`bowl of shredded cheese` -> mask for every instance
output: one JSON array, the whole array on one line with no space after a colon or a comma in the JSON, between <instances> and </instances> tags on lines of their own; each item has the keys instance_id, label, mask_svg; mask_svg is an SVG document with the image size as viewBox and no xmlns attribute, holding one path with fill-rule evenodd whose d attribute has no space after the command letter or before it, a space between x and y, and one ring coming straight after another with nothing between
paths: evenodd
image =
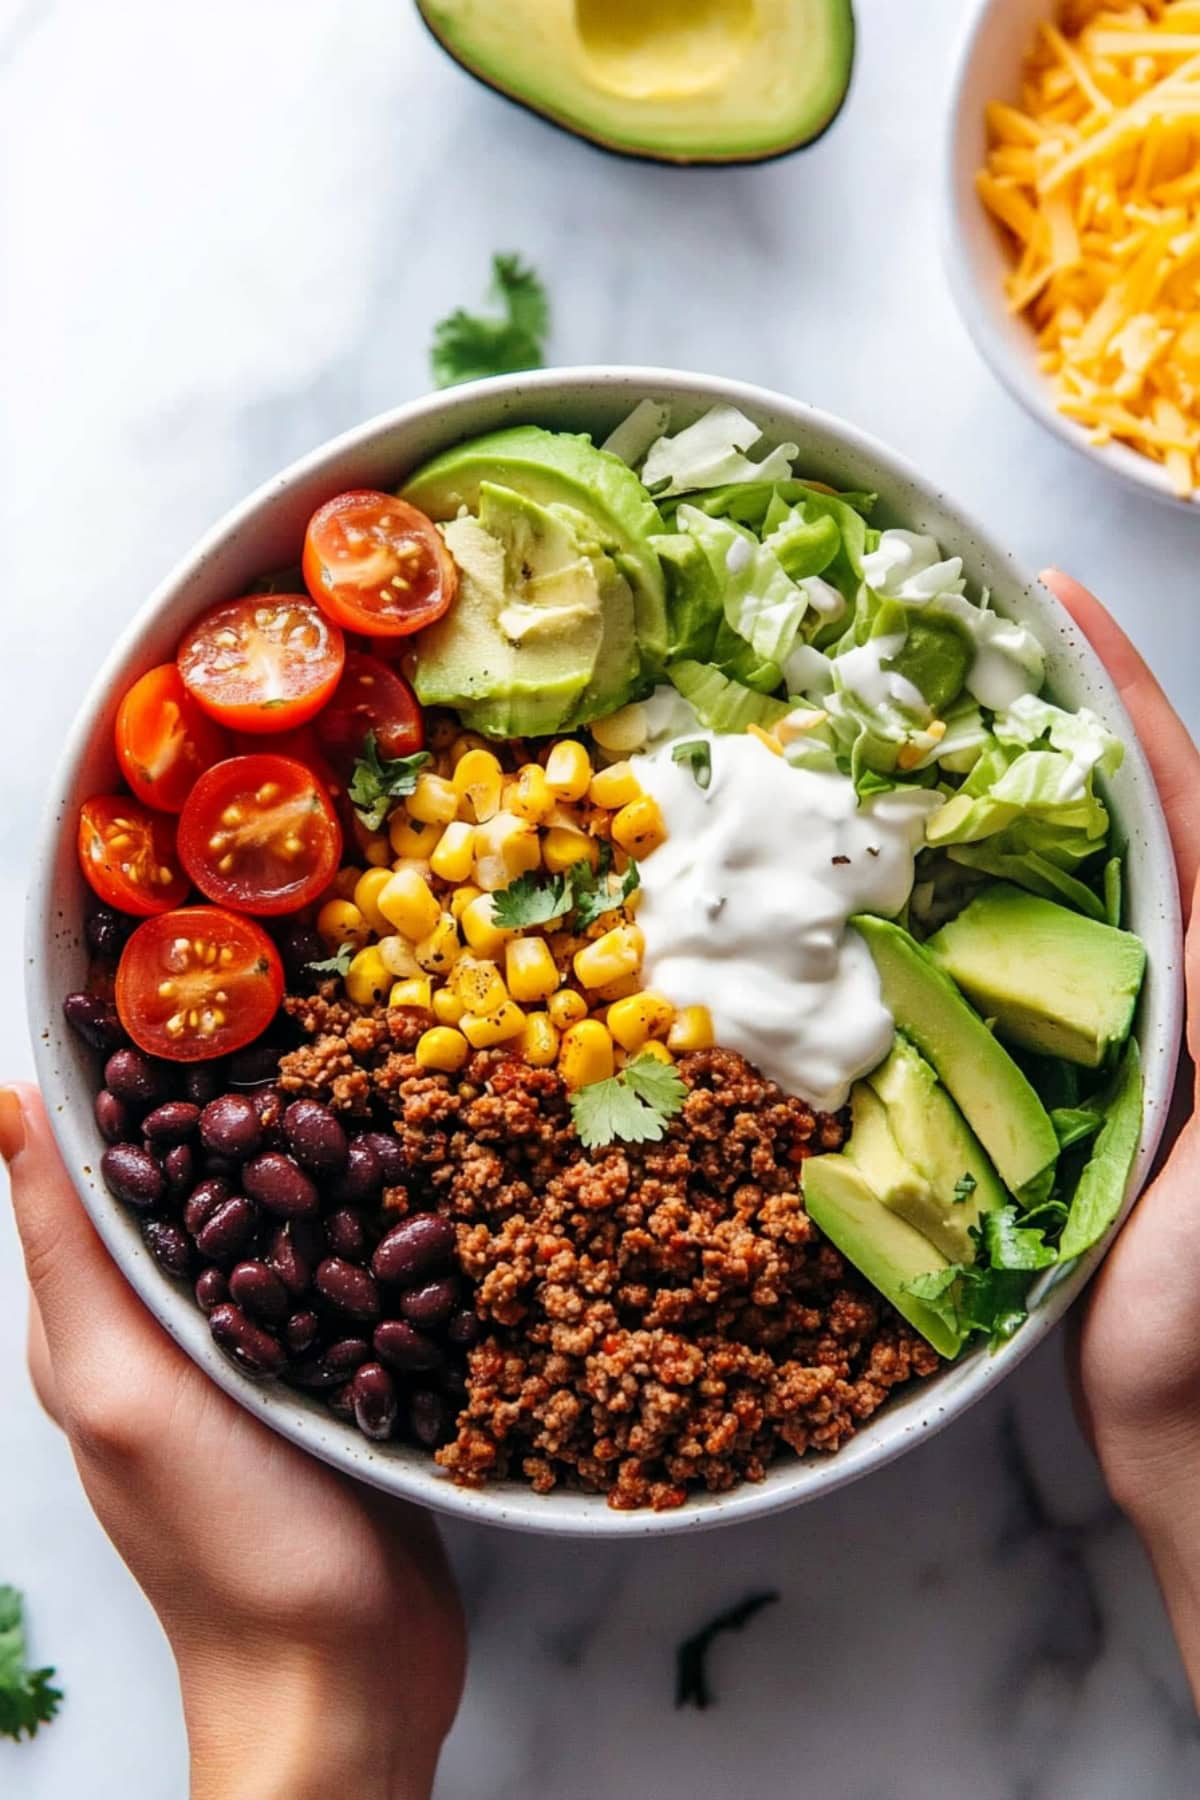
<instances>
[{"instance_id":1,"label":"bowl of shredded cheese","mask_svg":"<svg viewBox=\"0 0 1200 1800\"><path fill-rule=\"evenodd\" d=\"M975 343L997 374L1032 414L1067 442L1126 479L1169 501L1192 505L1200 488L1200 0L983 0L968 29L955 84L948 163L947 257L956 298Z\"/></svg>"}]
</instances>

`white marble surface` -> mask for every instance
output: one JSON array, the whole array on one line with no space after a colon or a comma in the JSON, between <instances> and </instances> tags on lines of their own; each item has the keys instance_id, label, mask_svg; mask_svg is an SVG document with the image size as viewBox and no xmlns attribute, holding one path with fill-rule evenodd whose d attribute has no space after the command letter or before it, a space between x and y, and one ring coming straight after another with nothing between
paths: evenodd
<instances>
[{"instance_id":1,"label":"white marble surface","mask_svg":"<svg viewBox=\"0 0 1200 1800\"><path fill-rule=\"evenodd\" d=\"M0 540L4 547L0 674L0 968L0 1075L29 1069L18 978L21 893L48 766L102 646L198 531L252 484L328 434L425 387L430 322L480 289L491 249L516 247L545 271L556 303L555 360L655 362L738 374L821 402L892 441L987 519L1032 564L1056 559L1108 595L1194 726L1200 725L1200 623L1194 573L1200 523L1106 483L1022 417L977 361L949 304L936 249L943 98L962 0L859 0L861 51L852 99L834 130L809 154L752 171L680 172L615 162L557 135L466 81L424 39L405 0L212 0L188 10L147 0L18 0L0 9ZM803 1512L702 1540L582 1547L459 1529L451 1535L474 1623L471 1683L439 1780L439 1800L706 1800L751 1793L842 1800L1125 1800L1181 1800L1200 1791L1200 1740L1153 1585L1129 1532L1112 1513L1071 1422L1055 1343L985 1408L868 1484ZM186 1768L171 1666L155 1622L86 1509L65 1447L38 1414L19 1367L24 1298L10 1217L0 1217L0 1574L28 1590L36 1654L57 1659L69 1697L60 1721L33 1746L0 1747L0 1794L26 1800L183 1795ZM721 1704L708 1714L672 1711L672 1646L713 1610L764 1584L779 1587L783 1602L714 1657Z\"/></svg>"}]
</instances>

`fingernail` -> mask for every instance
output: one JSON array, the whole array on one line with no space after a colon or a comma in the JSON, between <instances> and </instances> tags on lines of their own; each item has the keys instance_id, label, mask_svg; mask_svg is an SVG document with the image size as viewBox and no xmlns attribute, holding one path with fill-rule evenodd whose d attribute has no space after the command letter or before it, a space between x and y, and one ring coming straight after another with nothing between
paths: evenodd
<instances>
[{"instance_id":1,"label":"fingernail","mask_svg":"<svg viewBox=\"0 0 1200 1800\"><path fill-rule=\"evenodd\" d=\"M10 1163L24 1147L26 1140L25 1120L19 1094L13 1088L0 1088L0 1154L6 1163Z\"/></svg>"}]
</instances>

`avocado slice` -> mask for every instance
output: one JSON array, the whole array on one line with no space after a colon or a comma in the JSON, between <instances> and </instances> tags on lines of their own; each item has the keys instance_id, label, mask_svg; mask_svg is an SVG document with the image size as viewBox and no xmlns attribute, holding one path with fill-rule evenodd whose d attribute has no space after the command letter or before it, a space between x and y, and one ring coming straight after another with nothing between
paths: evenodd
<instances>
[{"instance_id":1,"label":"avocado slice","mask_svg":"<svg viewBox=\"0 0 1200 1800\"><path fill-rule=\"evenodd\" d=\"M942 1356L952 1359L958 1355L965 1338L920 1299L905 1291L906 1285L922 1275L940 1272L951 1265L917 1230L882 1203L862 1174L845 1155L836 1153L810 1158L803 1164L804 1206L814 1223L845 1257Z\"/></svg>"},{"instance_id":2,"label":"avocado slice","mask_svg":"<svg viewBox=\"0 0 1200 1800\"><path fill-rule=\"evenodd\" d=\"M402 489L402 497L436 521L454 520L461 511L478 512L481 487L486 483L514 490L545 508L560 504L587 518L596 545L609 556L632 590L638 646L645 671L658 672L669 649L663 572L651 538L663 529L661 517L634 472L619 459L595 447L586 436L544 430L535 426L516 426L475 439L447 451L414 473Z\"/></svg>"},{"instance_id":3,"label":"avocado slice","mask_svg":"<svg viewBox=\"0 0 1200 1800\"><path fill-rule=\"evenodd\" d=\"M437 40L464 69L509 98L578 136L618 153L674 163L753 162L784 154L816 138L836 117L848 89L854 53L854 24L850 0L776 0L766 8L754 0L418 0L420 15Z\"/></svg>"},{"instance_id":4,"label":"avocado slice","mask_svg":"<svg viewBox=\"0 0 1200 1800\"><path fill-rule=\"evenodd\" d=\"M1014 886L1001 883L988 888L926 942L926 953L955 980L983 1015L993 1019L999 1036L1021 1047L1094 1068L1128 1037L1145 969L1145 950L1137 936Z\"/></svg>"},{"instance_id":5,"label":"avocado slice","mask_svg":"<svg viewBox=\"0 0 1200 1800\"><path fill-rule=\"evenodd\" d=\"M931 1063L985 1149L1002 1181L1019 1199L1031 1204L1045 1197L1052 1183L1059 1148L1052 1123L1030 1082L948 977L900 926L869 915L857 915L853 922L871 950L880 978L883 999L899 1027Z\"/></svg>"}]
</instances>

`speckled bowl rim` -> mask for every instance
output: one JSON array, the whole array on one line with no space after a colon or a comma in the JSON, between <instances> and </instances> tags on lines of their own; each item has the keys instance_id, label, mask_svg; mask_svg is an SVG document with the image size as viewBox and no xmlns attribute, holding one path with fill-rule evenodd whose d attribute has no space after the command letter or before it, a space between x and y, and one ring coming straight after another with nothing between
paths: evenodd
<instances>
[{"instance_id":1,"label":"speckled bowl rim","mask_svg":"<svg viewBox=\"0 0 1200 1800\"><path fill-rule=\"evenodd\" d=\"M111 722L119 692L143 669L167 656L184 622L259 571L293 562L304 518L317 502L346 486L396 481L434 448L519 419L600 432L647 395L667 401L684 421L716 402L731 402L758 420L768 441L797 440L805 471L846 487L879 489L882 516L933 531L996 596L1001 610L1030 620L1047 650L1050 688L1071 705L1087 699L1125 739L1128 756L1110 788L1129 847L1129 913L1149 948L1150 970L1137 1024L1146 1070L1146 1127L1124 1211L1146 1178L1167 1116L1182 1028L1181 924L1173 858L1153 779L1111 680L1057 601L1022 575L1004 551L901 458L858 430L805 404L734 380L655 369L605 367L550 370L486 381L400 406L325 444L261 486L206 534L139 611L104 662L78 714L47 797L27 916L27 996L37 1069L58 1143L86 1208L109 1251L155 1318L222 1388L273 1429L334 1467L406 1500L477 1523L569 1536L640 1537L695 1531L765 1515L826 1495L894 1460L982 1399L1048 1335L1099 1264L1102 1246L1049 1286L1028 1324L997 1354L979 1353L896 1396L833 1458L780 1462L764 1480L718 1496L701 1495L672 1512L614 1512L601 1497L558 1491L543 1497L512 1481L476 1491L454 1487L420 1451L371 1444L308 1398L246 1377L217 1350L189 1291L170 1283L149 1260L133 1218L109 1196L95 1174L103 1147L91 1113L96 1061L61 1023L61 996L83 978L82 883L75 860L73 821L79 800L112 777Z\"/></svg>"}]
</instances>

